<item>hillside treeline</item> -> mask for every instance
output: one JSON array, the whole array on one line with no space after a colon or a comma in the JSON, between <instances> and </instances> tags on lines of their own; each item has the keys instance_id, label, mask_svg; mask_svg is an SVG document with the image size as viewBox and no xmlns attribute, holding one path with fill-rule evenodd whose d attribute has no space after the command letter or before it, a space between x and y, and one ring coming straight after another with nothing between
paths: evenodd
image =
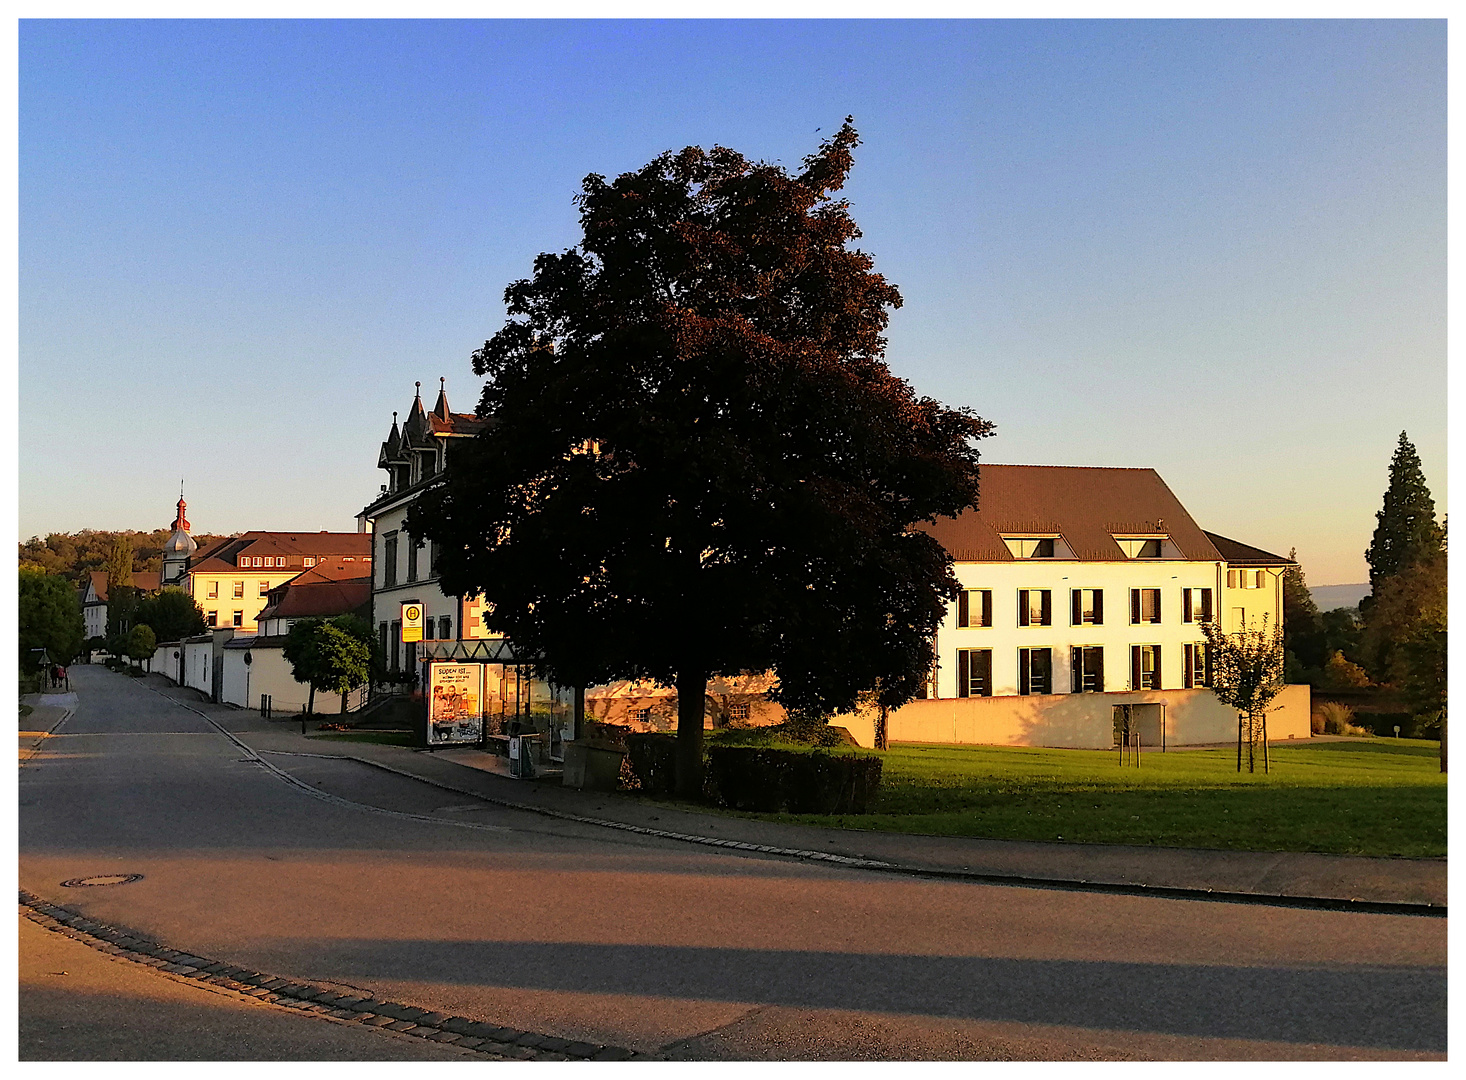
<instances>
[{"instance_id":1,"label":"hillside treeline","mask_svg":"<svg viewBox=\"0 0 1466 1080\"><path fill-rule=\"evenodd\" d=\"M34 566L51 573L60 574L79 587L90 572L105 569L108 557L117 538L124 538L133 548L133 568L137 571L157 571L161 569L162 549L173 533L170 527L151 531L134 531L81 530L75 533L51 533L44 538L34 537L19 544L19 561L21 566ZM201 550L226 537L212 534L198 534L193 537Z\"/></svg>"}]
</instances>

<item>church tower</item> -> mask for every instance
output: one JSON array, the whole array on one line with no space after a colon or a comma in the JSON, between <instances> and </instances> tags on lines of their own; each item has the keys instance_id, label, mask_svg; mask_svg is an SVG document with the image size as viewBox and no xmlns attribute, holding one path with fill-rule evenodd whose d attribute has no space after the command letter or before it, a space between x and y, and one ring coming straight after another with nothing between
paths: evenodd
<instances>
[{"instance_id":1,"label":"church tower","mask_svg":"<svg viewBox=\"0 0 1466 1080\"><path fill-rule=\"evenodd\" d=\"M186 504L181 494L177 504L177 511L172 535L163 548L160 586L187 587L186 579L191 559L198 546L189 533L190 525L185 516Z\"/></svg>"}]
</instances>

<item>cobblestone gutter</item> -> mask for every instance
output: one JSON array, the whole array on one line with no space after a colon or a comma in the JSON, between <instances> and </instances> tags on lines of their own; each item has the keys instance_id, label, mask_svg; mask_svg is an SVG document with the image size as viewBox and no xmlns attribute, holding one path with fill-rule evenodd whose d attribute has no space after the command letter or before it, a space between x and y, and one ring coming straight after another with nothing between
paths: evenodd
<instances>
[{"instance_id":1,"label":"cobblestone gutter","mask_svg":"<svg viewBox=\"0 0 1466 1080\"><path fill-rule=\"evenodd\" d=\"M491 1024L303 982L296 982L176 950L98 922L20 889L19 904L25 917L46 929L64 935L114 957L152 967L168 975L193 980L238 997L348 1022L353 1022L459 1047L487 1059L555 1061L589 1060L600 1061L646 1060L645 1056L624 1048L574 1041Z\"/></svg>"}]
</instances>

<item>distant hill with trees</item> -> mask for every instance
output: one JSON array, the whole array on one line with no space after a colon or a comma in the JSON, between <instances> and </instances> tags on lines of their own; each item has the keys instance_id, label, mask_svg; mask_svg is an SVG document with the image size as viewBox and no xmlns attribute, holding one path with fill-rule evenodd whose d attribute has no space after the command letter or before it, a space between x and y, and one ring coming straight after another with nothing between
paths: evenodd
<instances>
[{"instance_id":1,"label":"distant hill with trees","mask_svg":"<svg viewBox=\"0 0 1466 1080\"><path fill-rule=\"evenodd\" d=\"M120 537L133 547L133 568L137 571L161 571L162 548L172 534L171 527L149 531L124 530L120 531L83 530L73 533L50 533L43 539L35 536L19 544L19 563L63 576L74 585L80 586L91 572L105 569L115 543ZM201 550L227 537L213 534L198 534L193 537Z\"/></svg>"},{"instance_id":2,"label":"distant hill with trees","mask_svg":"<svg viewBox=\"0 0 1466 1080\"><path fill-rule=\"evenodd\" d=\"M1319 611L1324 612L1341 608L1356 608L1360 601L1372 591L1368 582L1354 584L1346 584L1310 587L1309 591Z\"/></svg>"}]
</instances>

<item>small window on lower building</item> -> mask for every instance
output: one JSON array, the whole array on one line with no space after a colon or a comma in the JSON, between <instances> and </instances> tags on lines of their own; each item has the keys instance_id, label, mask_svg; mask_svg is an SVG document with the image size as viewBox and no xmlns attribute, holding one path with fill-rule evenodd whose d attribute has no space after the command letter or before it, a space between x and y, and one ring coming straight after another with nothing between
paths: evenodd
<instances>
[{"instance_id":1,"label":"small window on lower building","mask_svg":"<svg viewBox=\"0 0 1466 1080\"><path fill-rule=\"evenodd\" d=\"M1023 695L1038 694L1046 695L1052 693L1052 650L1048 648L1028 648L1019 650L1019 693Z\"/></svg>"},{"instance_id":2,"label":"small window on lower building","mask_svg":"<svg viewBox=\"0 0 1466 1080\"><path fill-rule=\"evenodd\" d=\"M242 627L243 623L243 611L234 611L232 617L232 626L237 627Z\"/></svg>"},{"instance_id":3,"label":"small window on lower building","mask_svg":"<svg viewBox=\"0 0 1466 1080\"><path fill-rule=\"evenodd\" d=\"M729 706L729 720L736 722L745 722L749 720L751 715L751 706L747 703L736 703Z\"/></svg>"},{"instance_id":4,"label":"small window on lower building","mask_svg":"<svg viewBox=\"0 0 1466 1080\"><path fill-rule=\"evenodd\" d=\"M453 636L452 624L452 620L451 616L444 615L439 617L438 624L438 636L439 640L451 640Z\"/></svg>"},{"instance_id":5,"label":"small window on lower building","mask_svg":"<svg viewBox=\"0 0 1466 1080\"><path fill-rule=\"evenodd\" d=\"M206 613L206 625L212 628L217 627L218 614L217 611L210 611Z\"/></svg>"},{"instance_id":6,"label":"small window on lower building","mask_svg":"<svg viewBox=\"0 0 1466 1080\"><path fill-rule=\"evenodd\" d=\"M1183 646L1184 676L1184 688L1210 687L1212 683L1212 671L1206 643L1188 643Z\"/></svg>"},{"instance_id":7,"label":"small window on lower building","mask_svg":"<svg viewBox=\"0 0 1466 1080\"><path fill-rule=\"evenodd\" d=\"M216 579L209 582L207 596L209 598L218 598L219 592L219 583Z\"/></svg>"},{"instance_id":8,"label":"small window on lower building","mask_svg":"<svg viewBox=\"0 0 1466 1080\"><path fill-rule=\"evenodd\" d=\"M1161 669L1161 645L1137 645L1131 647L1131 690L1162 689Z\"/></svg>"},{"instance_id":9,"label":"small window on lower building","mask_svg":"<svg viewBox=\"0 0 1466 1080\"><path fill-rule=\"evenodd\" d=\"M1103 646L1075 646L1071 654L1071 691L1076 693L1083 692L1104 692Z\"/></svg>"},{"instance_id":10,"label":"small window on lower building","mask_svg":"<svg viewBox=\"0 0 1466 1080\"><path fill-rule=\"evenodd\" d=\"M991 650L958 650L956 659L957 675L957 697L985 697L992 696L992 677Z\"/></svg>"},{"instance_id":11,"label":"small window on lower building","mask_svg":"<svg viewBox=\"0 0 1466 1080\"><path fill-rule=\"evenodd\" d=\"M650 721L651 711L650 707L643 707L630 710L630 717L633 721L646 723Z\"/></svg>"}]
</instances>

